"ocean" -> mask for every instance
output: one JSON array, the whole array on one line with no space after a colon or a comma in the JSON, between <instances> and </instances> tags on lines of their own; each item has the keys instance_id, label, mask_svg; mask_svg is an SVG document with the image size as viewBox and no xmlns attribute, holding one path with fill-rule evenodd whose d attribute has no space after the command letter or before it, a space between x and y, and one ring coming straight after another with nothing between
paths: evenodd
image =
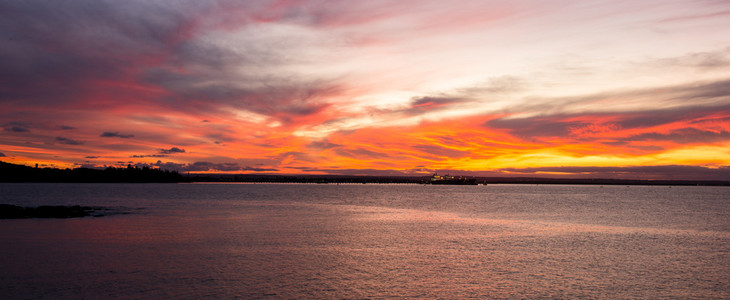
<instances>
[{"instance_id":1,"label":"ocean","mask_svg":"<svg viewBox=\"0 0 730 300\"><path fill-rule=\"evenodd\" d=\"M1 183L0 203L24 206L51 205L103 206L117 212L103 217L0 220L0 299L191 299L208 298L273 299L496 298L532 299L541 298L685 298L730 299L730 187L686 186L510 185L471 186L291 184L87 184Z\"/></svg>"}]
</instances>

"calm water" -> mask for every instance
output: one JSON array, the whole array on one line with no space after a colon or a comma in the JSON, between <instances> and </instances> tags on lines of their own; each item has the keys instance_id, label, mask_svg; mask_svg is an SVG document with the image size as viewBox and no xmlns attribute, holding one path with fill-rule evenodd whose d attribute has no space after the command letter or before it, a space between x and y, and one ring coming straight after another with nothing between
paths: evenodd
<instances>
[{"instance_id":1,"label":"calm water","mask_svg":"<svg viewBox=\"0 0 730 300\"><path fill-rule=\"evenodd\" d=\"M23 205L84 205L116 207L133 213L99 218L0 220L0 299L31 298L166 298L170 299L205 298L589 298L730 298L730 187L560 186L495 185L485 186L242 184L0 184L0 203Z\"/></svg>"}]
</instances>

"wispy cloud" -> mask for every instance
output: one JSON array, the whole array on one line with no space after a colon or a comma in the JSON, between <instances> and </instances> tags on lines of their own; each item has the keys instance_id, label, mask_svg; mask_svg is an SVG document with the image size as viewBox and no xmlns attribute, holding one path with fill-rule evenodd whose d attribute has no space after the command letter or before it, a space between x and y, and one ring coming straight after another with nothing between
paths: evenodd
<instances>
[{"instance_id":1,"label":"wispy cloud","mask_svg":"<svg viewBox=\"0 0 730 300\"><path fill-rule=\"evenodd\" d=\"M635 179L695 180L727 180L730 176L730 167L711 168L700 166L666 165L659 166L640 166L618 167L547 167L525 168L507 168L498 170L506 175L513 176L557 176L571 178L612 178Z\"/></svg>"},{"instance_id":2,"label":"wispy cloud","mask_svg":"<svg viewBox=\"0 0 730 300\"><path fill-rule=\"evenodd\" d=\"M171 154L179 153L183 153L187 152L183 149L177 147L173 147L169 149L160 149L160 154Z\"/></svg>"},{"instance_id":3,"label":"wispy cloud","mask_svg":"<svg viewBox=\"0 0 730 300\"><path fill-rule=\"evenodd\" d=\"M70 138L62 137L56 137L56 139L55 139L57 143L71 145L80 145L84 144L84 142L75 140Z\"/></svg>"},{"instance_id":4,"label":"wispy cloud","mask_svg":"<svg viewBox=\"0 0 730 300\"><path fill-rule=\"evenodd\" d=\"M134 137L134 135L130 134L122 134L118 132L104 132L99 136L102 137L111 138L115 137L120 138L125 138L125 139Z\"/></svg>"},{"instance_id":5,"label":"wispy cloud","mask_svg":"<svg viewBox=\"0 0 730 300\"><path fill-rule=\"evenodd\" d=\"M29 126L26 124L22 122L11 122L3 124L3 130L7 132L13 132L18 133L29 132Z\"/></svg>"},{"instance_id":6,"label":"wispy cloud","mask_svg":"<svg viewBox=\"0 0 730 300\"><path fill-rule=\"evenodd\" d=\"M153 154L149 155L133 155L129 157L131 158L157 158L168 157L168 155L164 154Z\"/></svg>"},{"instance_id":7,"label":"wispy cloud","mask_svg":"<svg viewBox=\"0 0 730 300\"><path fill-rule=\"evenodd\" d=\"M163 162L158 160L156 163L139 163L138 166L158 167L162 169L179 171L190 172L207 172L211 171L226 172L234 171L245 172L277 172L278 170L274 168L266 168L246 166L241 166L239 163L233 162L215 163L211 162L199 161L191 163L185 163Z\"/></svg>"}]
</instances>

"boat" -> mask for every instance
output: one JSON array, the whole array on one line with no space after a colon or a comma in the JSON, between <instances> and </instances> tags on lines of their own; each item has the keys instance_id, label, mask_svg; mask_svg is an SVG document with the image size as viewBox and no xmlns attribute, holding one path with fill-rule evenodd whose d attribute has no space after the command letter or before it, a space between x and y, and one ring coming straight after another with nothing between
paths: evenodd
<instances>
[{"instance_id":1,"label":"boat","mask_svg":"<svg viewBox=\"0 0 730 300\"><path fill-rule=\"evenodd\" d=\"M447 185L476 185L478 184L476 179L467 177L457 176L444 175L442 176L435 173L434 174L426 184Z\"/></svg>"}]
</instances>

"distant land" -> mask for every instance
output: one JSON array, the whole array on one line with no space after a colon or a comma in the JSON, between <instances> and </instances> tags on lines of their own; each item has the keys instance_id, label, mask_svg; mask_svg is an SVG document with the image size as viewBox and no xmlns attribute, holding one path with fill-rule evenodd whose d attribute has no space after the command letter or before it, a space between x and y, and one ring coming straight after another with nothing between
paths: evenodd
<instances>
[{"instance_id":1,"label":"distant land","mask_svg":"<svg viewBox=\"0 0 730 300\"><path fill-rule=\"evenodd\" d=\"M22 207L14 205L4 204L0 204L0 219L16 219L39 218L70 218L93 217L101 217L106 215L106 212L113 211L107 208L101 207L92 207L75 205L73 206L49 206L27 207Z\"/></svg>"},{"instance_id":2,"label":"distant land","mask_svg":"<svg viewBox=\"0 0 730 300\"><path fill-rule=\"evenodd\" d=\"M87 168L65 169L31 167L3 162L0 162L0 182L84 182L95 183L110 182L151 183L155 182L164 183L184 182L187 179L177 172L147 168L137 168L130 166L126 168L115 168L111 167L104 169L93 169Z\"/></svg>"},{"instance_id":3,"label":"distant land","mask_svg":"<svg viewBox=\"0 0 730 300\"><path fill-rule=\"evenodd\" d=\"M40 168L8 163L0 161L0 182L32 182L89 183L171 183L198 182L235 182L258 183L302 183L325 184L419 184L428 182L431 176L362 176L340 175L283 175L261 174L193 174L183 175L175 171L129 166L125 168L117 168L111 167L104 169L79 168L73 169ZM650 180L614 179L514 177L469 177L474 179L481 184L575 184L598 185L681 185L688 186L692 185L709 186L730 186L730 181L722 180Z\"/></svg>"}]
</instances>

